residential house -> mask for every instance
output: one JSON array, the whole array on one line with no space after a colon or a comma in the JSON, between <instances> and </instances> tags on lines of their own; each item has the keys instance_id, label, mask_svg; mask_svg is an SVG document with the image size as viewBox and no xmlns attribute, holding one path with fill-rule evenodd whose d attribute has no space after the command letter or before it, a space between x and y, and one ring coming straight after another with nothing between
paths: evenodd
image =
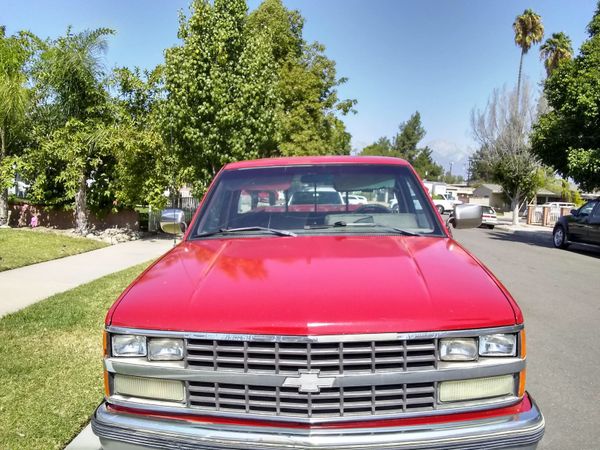
<instances>
[{"instance_id":1,"label":"residential house","mask_svg":"<svg viewBox=\"0 0 600 450\"><path fill-rule=\"evenodd\" d=\"M473 193L473 197L479 199L487 199L488 205L498 210L502 211L506 211L510 210L510 205L505 195L501 186L497 184L489 183L484 183L474 189ZM477 201L476 203L482 203Z\"/></svg>"},{"instance_id":2,"label":"residential house","mask_svg":"<svg viewBox=\"0 0 600 450\"><path fill-rule=\"evenodd\" d=\"M502 188L500 185L491 183L485 183L474 189L473 196L477 199L489 199L489 206L501 211L506 211L510 210L510 204L507 197L505 196ZM530 203L540 205L551 202L558 202L562 201L561 195L557 193L541 187L536 193L536 197ZM479 201L474 201L477 203L483 203Z\"/></svg>"},{"instance_id":3,"label":"residential house","mask_svg":"<svg viewBox=\"0 0 600 450\"><path fill-rule=\"evenodd\" d=\"M559 202L563 201L561 195L547 189L542 188L537 191L535 204L541 205L546 203L555 202Z\"/></svg>"}]
</instances>

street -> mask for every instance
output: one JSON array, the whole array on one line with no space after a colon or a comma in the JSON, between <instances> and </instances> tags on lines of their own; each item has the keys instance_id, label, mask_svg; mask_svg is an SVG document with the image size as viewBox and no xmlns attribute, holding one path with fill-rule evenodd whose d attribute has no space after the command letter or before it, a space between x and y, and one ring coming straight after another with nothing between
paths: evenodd
<instances>
[{"instance_id":1,"label":"street","mask_svg":"<svg viewBox=\"0 0 600 450\"><path fill-rule=\"evenodd\" d=\"M453 230L455 238L486 265L510 291L523 310L527 334L527 389L541 408L546 420L546 433L538 449L596 449L600 438L600 410L598 406L600 385L600 250L573 244L568 251L553 249L550 231L519 231L513 232L475 229L471 230Z\"/></svg>"}]
</instances>

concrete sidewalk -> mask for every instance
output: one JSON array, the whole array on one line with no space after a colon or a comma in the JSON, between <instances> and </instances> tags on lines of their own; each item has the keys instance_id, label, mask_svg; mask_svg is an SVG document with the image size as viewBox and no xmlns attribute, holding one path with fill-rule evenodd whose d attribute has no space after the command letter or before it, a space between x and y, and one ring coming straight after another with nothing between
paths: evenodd
<instances>
[{"instance_id":1,"label":"concrete sidewalk","mask_svg":"<svg viewBox=\"0 0 600 450\"><path fill-rule=\"evenodd\" d=\"M98 438L94 434L89 423L76 438L69 444L65 448L65 450L101 450L102 447Z\"/></svg>"},{"instance_id":2,"label":"concrete sidewalk","mask_svg":"<svg viewBox=\"0 0 600 450\"><path fill-rule=\"evenodd\" d=\"M529 225L525 223L520 223L517 225L512 225L512 223L500 223L494 228L506 231L515 232L522 232L545 233L552 233L552 228L548 227L544 227L539 225Z\"/></svg>"},{"instance_id":3,"label":"concrete sidewalk","mask_svg":"<svg viewBox=\"0 0 600 450\"><path fill-rule=\"evenodd\" d=\"M156 238L140 240L114 245L97 250L6 271L0 273L0 291L2 295L0 302L0 317L10 313L15 312L52 295L68 290L106 275L159 257L173 246L173 239Z\"/></svg>"}]
</instances>

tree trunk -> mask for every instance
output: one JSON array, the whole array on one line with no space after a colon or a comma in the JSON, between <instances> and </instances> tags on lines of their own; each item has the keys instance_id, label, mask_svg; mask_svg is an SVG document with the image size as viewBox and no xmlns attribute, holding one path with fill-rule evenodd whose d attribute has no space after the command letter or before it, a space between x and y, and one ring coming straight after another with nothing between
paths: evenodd
<instances>
[{"instance_id":1,"label":"tree trunk","mask_svg":"<svg viewBox=\"0 0 600 450\"><path fill-rule=\"evenodd\" d=\"M511 207L513 215L512 220L512 225L518 225L519 223L520 198L520 193L518 190L515 195L511 200Z\"/></svg>"},{"instance_id":2,"label":"tree trunk","mask_svg":"<svg viewBox=\"0 0 600 450\"><path fill-rule=\"evenodd\" d=\"M0 226L8 225L8 190L3 188L0 192ZM5 156L5 137L4 128L0 128L0 162L1 164Z\"/></svg>"},{"instance_id":3,"label":"tree trunk","mask_svg":"<svg viewBox=\"0 0 600 450\"><path fill-rule=\"evenodd\" d=\"M517 90L516 97L516 103L515 107L518 112L519 105L520 95L521 80L522 76L522 67L523 63L524 53L523 49L522 49L520 57L519 69L518 74Z\"/></svg>"},{"instance_id":4,"label":"tree trunk","mask_svg":"<svg viewBox=\"0 0 600 450\"><path fill-rule=\"evenodd\" d=\"M520 206L518 202L513 206L513 214L512 225L518 225L519 223L519 213L520 209L519 206Z\"/></svg>"},{"instance_id":5,"label":"tree trunk","mask_svg":"<svg viewBox=\"0 0 600 450\"><path fill-rule=\"evenodd\" d=\"M3 188L0 192L0 226L3 226L8 225L8 190Z\"/></svg>"},{"instance_id":6,"label":"tree trunk","mask_svg":"<svg viewBox=\"0 0 600 450\"><path fill-rule=\"evenodd\" d=\"M88 216L86 192L87 190L87 177L83 174L81 174L79 182L79 188L77 193L75 197L75 218L76 232L83 235L87 234L88 228Z\"/></svg>"}]
</instances>

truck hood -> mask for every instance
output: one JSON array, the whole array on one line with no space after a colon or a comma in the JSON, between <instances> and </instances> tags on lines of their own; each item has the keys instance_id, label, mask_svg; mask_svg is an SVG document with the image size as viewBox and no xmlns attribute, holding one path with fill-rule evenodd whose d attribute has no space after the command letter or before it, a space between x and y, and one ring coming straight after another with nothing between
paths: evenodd
<instances>
[{"instance_id":1,"label":"truck hood","mask_svg":"<svg viewBox=\"0 0 600 450\"><path fill-rule=\"evenodd\" d=\"M297 237L268 237L196 240L183 242L164 256L131 285L109 313L108 321L114 326L148 329L206 332L301 335L430 331L515 325L515 313L506 295L492 276L461 247L450 238L389 236L301 236Z\"/></svg>"}]
</instances>

